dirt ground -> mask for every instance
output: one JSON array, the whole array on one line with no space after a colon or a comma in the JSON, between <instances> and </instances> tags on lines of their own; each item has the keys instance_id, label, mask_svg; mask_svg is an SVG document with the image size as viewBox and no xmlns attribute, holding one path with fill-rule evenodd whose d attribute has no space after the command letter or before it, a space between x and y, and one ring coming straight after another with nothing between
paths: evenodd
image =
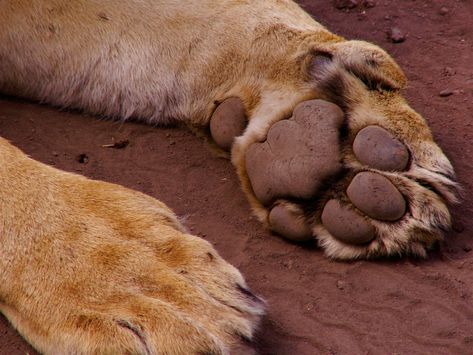
<instances>
[{"instance_id":1,"label":"dirt ground","mask_svg":"<svg viewBox=\"0 0 473 355\"><path fill-rule=\"evenodd\" d=\"M229 162L212 156L202 141L181 128L159 128L133 123L118 123L8 98L0 98L0 133L36 159L65 170L116 183L144 192L163 201L187 220L187 224L194 233L212 242L223 256L241 270L254 290L268 300L269 312L255 341L255 349L262 354L473 354L473 172L473 65L473 32L471 28L473 2L469 0L386 0L370 1L351 9L338 9L329 0L305 0L300 3L319 21L335 32L350 38L367 39L387 49L403 67L410 81L406 94L413 107L427 118L438 141L452 161L464 190L462 204L453 208L455 223L445 242L424 261L408 258L368 262L364 261L345 263L329 261L316 246L290 244L266 232L253 217ZM4 318L0 318L0 354L16 354L35 353L8 324ZM129 145L122 149L102 148L102 145L128 139ZM393 43L385 33L394 28L393 32L402 43Z\"/></svg>"}]
</instances>

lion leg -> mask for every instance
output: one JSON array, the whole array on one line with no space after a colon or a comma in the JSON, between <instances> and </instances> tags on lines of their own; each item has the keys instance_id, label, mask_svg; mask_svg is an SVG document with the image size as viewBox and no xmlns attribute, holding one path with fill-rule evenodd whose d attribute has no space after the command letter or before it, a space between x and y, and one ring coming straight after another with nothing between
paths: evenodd
<instances>
[{"instance_id":1,"label":"lion leg","mask_svg":"<svg viewBox=\"0 0 473 355\"><path fill-rule=\"evenodd\" d=\"M173 213L162 203L148 196L113 184L90 180L74 174L63 172L31 159L0 137L0 198L2 202L0 246L0 310L27 341L42 353L116 354L123 353L156 354L228 353L241 337L251 339L264 309L264 301L252 294L238 270L223 260L208 242L188 234Z\"/></svg>"}]
</instances>

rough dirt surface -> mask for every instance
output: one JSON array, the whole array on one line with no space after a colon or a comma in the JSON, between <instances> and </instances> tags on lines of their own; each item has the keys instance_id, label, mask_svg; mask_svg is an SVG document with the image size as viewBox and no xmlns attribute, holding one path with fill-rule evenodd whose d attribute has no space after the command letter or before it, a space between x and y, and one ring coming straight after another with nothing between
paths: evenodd
<instances>
[{"instance_id":1,"label":"rough dirt surface","mask_svg":"<svg viewBox=\"0 0 473 355\"><path fill-rule=\"evenodd\" d=\"M402 66L410 80L406 94L413 107L428 119L437 140L452 160L464 189L464 204L453 208L455 225L445 242L425 260L405 259L344 263L329 261L316 247L291 244L267 233L253 217L229 162L212 156L202 141L181 128L155 128L133 123L122 124L6 98L0 99L0 133L36 159L63 169L127 186L161 199L187 220L187 224L193 232L212 242L224 257L241 270L254 290L266 298L269 304L269 313L255 342L255 349L262 354L473 354L473 119L473 68L470 63L473 50L473 32L471 26L473 3L468 0L389 0L367 1L375 6L338 9L328 0L305 0L300 3L321 22L335 32L350 38L366 39L385 47ZM35 353L4 320L0 317L0 354ZM406 39L400 43L395 43L386 36L391 28L398 28ZM113 138L131 142L124 149L102 148L104 144L113 143Z\"/></svg>"}]
</instances>

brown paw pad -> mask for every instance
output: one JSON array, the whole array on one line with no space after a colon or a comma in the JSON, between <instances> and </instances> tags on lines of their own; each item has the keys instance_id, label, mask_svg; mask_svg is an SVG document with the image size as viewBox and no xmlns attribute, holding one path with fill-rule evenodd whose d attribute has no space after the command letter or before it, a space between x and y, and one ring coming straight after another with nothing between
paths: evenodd
<instances>
[{"instance_id":1,"label":"brown paw pad","mask_svg":"<svg viewBox=\"0 0 473 355\"><path fill-rule=\"evenodd\" d=\"M210 120L210 129L211 135L217 145L221 148L228 151L231 149L234 138L242 135L247 124L247 120L244 105L240 98L233 97L225 100L217 107Z\"/></svg>"},{"instance_id":2,"label":"brown paw pad","mask_svg":"<svg viewBox=\"0 0 473 355\"><path fill-rule=\"evenodd\" d=\"M358 160L363 164L376 169L386 171L402 171L406 169L409 161L409 152L405 145L402 143L386 130L378 126L372 125L365 128L359 131L353 143L353 150Z\"/></svg>"},{"instance_id":3,"label":"brown paw pad","mask_svg":"<svg viewBox=\"0 0 473 355\"><path fill-rule=\"evenodd\" d=\"M306 222L304 216L298 215L287 208L283 206L278 205L271 210L269 217L269 222L273 231L286 238L295 241L305 241L311 239L312 235L310 227Z\"/></svg>"},{"instance_id":4,"label":"brown paw pad","mask_svg":"<svg viewBox=\"0 0 473 355\"><path fill-rule=\"evenodd\" d=\"M337 200L331 200L328 201L323 210L321 218L322 223L332 236L341 241L350 244L364 244L371 241L375 238L375 230L373 226L359 214L345 206L344 206Z\"/></svg>"},{"instance_id":5,"label":"brown paw pad","mask_svg":"<svg viewBox=\"0 0 473 355\"><path fill-rule=\"evenodd\" d=\"M406 202L403 196L390 180L380 174L369 172L361 172L354 177L347 189L347 194L352 203L361 211L370 217L378 220L387 221L395 221L401 218L406 213Z\"/></svg>"},{"instance_id":6,"label":"brown paw pad","mask_svg":"<svg viewBox=\"0 0 473 355\"><path fill-rule=\"evenodd\" d=\"M339 130L343 121L343 113L339 107L331 103L320 100L304 101L296 107L292 117L275 123L270 129L265 142L252 144L246 155L246 168L254 192L259 201L265 205L269 204L279 197L291 196L291 197L307 199L315 194L325 179L335 174L341 169L339 143Z\"/></svg>"}]
</instances>

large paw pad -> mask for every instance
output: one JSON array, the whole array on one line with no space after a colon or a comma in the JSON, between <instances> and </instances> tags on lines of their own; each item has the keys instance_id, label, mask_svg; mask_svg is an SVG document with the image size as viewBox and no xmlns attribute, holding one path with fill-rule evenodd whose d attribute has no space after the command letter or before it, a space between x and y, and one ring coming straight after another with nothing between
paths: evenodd
<instances>
[{"instance_id":1,"label":"large paw pad","mask_svg":"<svg viewBox=\"0 0 473 355\"><path fill-rule=\"evenodd\" d=\"M307 199L313 196L327 178L337 173L343 167L340 160L339 137L339 131L343 121L343 112L336 105L320 100L312 100L300 104L295 108L292 118L279 121L270 128L265 142L252 144L246 155L246 168L255 195L262 204L268 205L281 197L290 197Z\"/></svg>"}]
</instances>

